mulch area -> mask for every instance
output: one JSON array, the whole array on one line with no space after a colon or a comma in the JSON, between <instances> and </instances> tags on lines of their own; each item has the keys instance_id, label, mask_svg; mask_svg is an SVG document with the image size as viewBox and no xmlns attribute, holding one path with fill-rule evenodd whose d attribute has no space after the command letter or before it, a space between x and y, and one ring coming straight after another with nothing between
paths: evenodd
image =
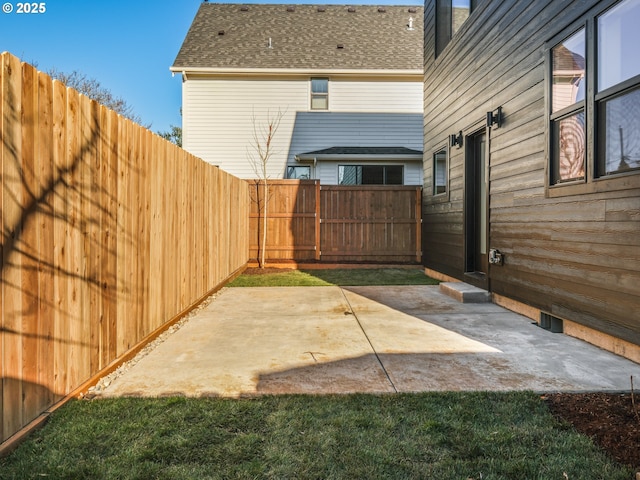
<instances>
[{"instance_id":1,"label":"mulch area","mask_svg":"<svg viewBox=\"0 0 640 480\"><path fill-rule=\"evenodd\" d=\"M617 462L631 466L636 471L640 471L640 395L603 393L569 394L559 393L546 395L543 398L554 416L573 425L576 430L588 436Z\"/></svg>"}]
</instances>

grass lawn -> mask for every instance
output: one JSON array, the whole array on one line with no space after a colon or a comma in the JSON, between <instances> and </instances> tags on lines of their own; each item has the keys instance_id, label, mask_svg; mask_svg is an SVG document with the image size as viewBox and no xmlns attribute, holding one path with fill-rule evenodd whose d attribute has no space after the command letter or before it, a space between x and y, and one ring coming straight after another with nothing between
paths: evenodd
<instances>
[{"instance_id":1,"label":"grass lawn","mask_svg":"<svg viewBox=\"0 0 640 480\"><path fill-rule=\"evenodd\" d=\"M0 479L52 478L85 479L230 479L234 478L315 479L400 479L475 480L588 479L625 480L631 479L631 471L610 461L588 439L553 419L539 396L531 393L423 393L417 394L326 396L285 396L250 399L117 399L71 402L53 414L48 424L8 457L0 460Z\"/></svg>"},{"instance_id":2,"label":"grass lawn","mask_svg":"<svg viewBox=\"0 0 640 480\"><path fill-rule=\"evenodd\" d=\"M429 393L374 395L316 396L293 395L238 399L201 398L109 399L70 402L53 414L44 429L35 432L15 452L0 461L0 479L287 479L328 479L549 480L627 480L633 477L631 469L614 463L585 436L578 434L570 425L557 422L538 395L525 392L511 393ZM231 286L332 285L393 285L438 284L418 269L377 269L287 271L241 275Z\"/></svg>"},{"instance_id":3,"label":"grass lawn","mask_svg":"<svg viewBox=\"0 0 640 480\"><path fill-rule=\"evenodd\" d=\"M244 273L227 286L233 287L284 286L329 286L333 285L346 286L391 285L436 285L440 282L425 275L422 269L416 268L384 268L362 269L348 269L288 270L276 271L270 269L265 273L259 273L259 269L252 269L250 273Z\"/></svg>"}]
</instances>

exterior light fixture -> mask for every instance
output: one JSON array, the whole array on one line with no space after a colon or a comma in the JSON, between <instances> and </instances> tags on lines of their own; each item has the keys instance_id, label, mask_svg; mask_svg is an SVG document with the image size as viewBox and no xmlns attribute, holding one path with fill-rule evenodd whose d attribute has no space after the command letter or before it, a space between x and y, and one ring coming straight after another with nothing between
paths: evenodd
<instances>
[{"instance_id":1,"label":"exterior light fixture","mask_svg":"<svg viewBox=\"0 0 640 480\"><path fill-rule=\"evenodd\" d=\"M452 147L457 146L458 148L462 147L463 143L463 135L461 130L458 134L451 134L450 137L450 146Z\"/></svg>"},{"instance_id":2,"label":"exterior light fixture","mask_svg":"<svg viewBox=\"0 0 640 480\"><path fill-rule=\"evenodd\" d=\"M487 127L491 127L495 125L499 129L503 121L502 114L502 107L498 107L495 111L491 112L487 112L486 117L487 115L487 122L486 120Z\"/></svg>"}]
</instances>

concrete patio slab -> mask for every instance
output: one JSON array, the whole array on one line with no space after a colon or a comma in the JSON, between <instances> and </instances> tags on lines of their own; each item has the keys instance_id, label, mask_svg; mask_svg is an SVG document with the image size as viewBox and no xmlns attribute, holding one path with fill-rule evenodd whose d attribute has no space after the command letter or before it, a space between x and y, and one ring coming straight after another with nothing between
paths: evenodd
<instances>
[{"instance_id":1,"label":"concrete patio slab","mask_svg":"<svg viewBox=\"0 0 640 480\"><path fill-rule=\"evenodd\" d=\"M452 390L532 390L542 392L569 391L624 391L630 388L630 375L640 378L640 365L573 338L539 328L528 319L490 303L476 304L460 303L440 292L437 286L379 287L294 287L227 288L216 299L101 392L101 396L221 396L230 397L287 393L378 393Z\"/></svg>"}]
</instances>

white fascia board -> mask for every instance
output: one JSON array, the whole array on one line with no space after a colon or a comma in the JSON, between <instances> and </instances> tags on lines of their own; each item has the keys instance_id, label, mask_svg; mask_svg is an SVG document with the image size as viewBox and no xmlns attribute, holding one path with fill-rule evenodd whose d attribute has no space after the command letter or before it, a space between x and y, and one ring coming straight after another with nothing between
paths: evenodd
<instances>
[{"instance_id":1,"label":"white fascia board","mask_svg":"<svg viewBox=\"0 0 640 480\"><path fill-rule=\"evenodd\" d=\"M267 75L274 76L289 76L293 75L318 76L369 76L382 77L415 76L422 79L423 74L423 70L395 70L373 69L343 69L339 70L299 69L282 69L260 68L219 68L197 67L190 68L178 67L170 67L170 71L174 73L180 73L186 76L192 74L196 75L233 76L241 75L246 76L263 76Z\"/></svg>"},{"instance_id":2,"label":"white fascia board","mask_svg":"<svg viewBox=\"0 0 640 480\"><path fill-rule=\"evenodd\" d=\"M298 162L307 162L316 160L319 161L366 161L370 162L379 161L423 161L423 155L377 155L373 154L369 155L365 154L330 154L328 155L296 155L295 158Z\"/></svg>"}]
</instances>

